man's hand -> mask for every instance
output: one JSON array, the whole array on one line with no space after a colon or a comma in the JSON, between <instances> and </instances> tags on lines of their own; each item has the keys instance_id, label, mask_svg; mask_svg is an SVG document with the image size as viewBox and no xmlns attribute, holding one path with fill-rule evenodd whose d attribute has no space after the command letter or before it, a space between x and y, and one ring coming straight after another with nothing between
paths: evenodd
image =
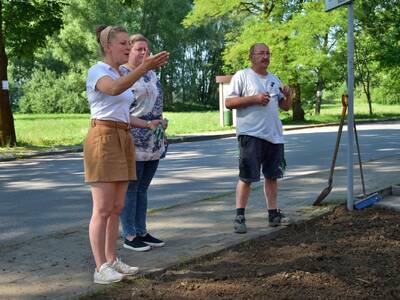
<instances>
[{"instance_id":1,"label":"man's hand","mask_svg":"<svg viewBox=\"0 0 400 300\"><path fill-rule=\"evenodd\" d=\"M270 99L270 95L267 93L261 93L255 96L255 103L263 106L267 105Z\"/></svg>"},{"instance_id":2,"label":"man's hand","mask_svg":"<svg viewBox=\"0 0 400 300\"><path fill-rule=\"evenodd\" d=\"M291 94L291 90L289 86L282 86L279 88L282 93L284 96L284 98L279 101L279 106L282 110L287 111L289 110L292 104Z\"/></svg>"},{"instance_id":3,"label":"man's hand","mask_svg":"<svg viewBox=\"0 0 400 300\"><path fill-rule=\"evenodd\" d=\"M279 88L280 90L286 98L292 98L290 97L291 95L291 91L289 86L285 85L286 86L282 86Z\"/></svg>"}]
</instances>

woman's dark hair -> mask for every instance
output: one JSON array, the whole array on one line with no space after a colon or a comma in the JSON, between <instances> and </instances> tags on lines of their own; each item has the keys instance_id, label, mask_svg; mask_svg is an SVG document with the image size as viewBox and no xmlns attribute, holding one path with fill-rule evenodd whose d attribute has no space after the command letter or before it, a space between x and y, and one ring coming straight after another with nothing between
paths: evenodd
<instances>
[{"instance_id":1,"label":"woman's dark hair","mask_svg":"<svg viewBox=\"0 0 400 300\"><path fill-rule=\"evenodd\" d=\"M96 28L96 34L97 42L99 43L101 52L104 57L105 54L104 47L108 44L115 38L116 34L122 32L127 33L126 29L120 26L111 26L101 25Z\"/></svg>"}]
</instances>

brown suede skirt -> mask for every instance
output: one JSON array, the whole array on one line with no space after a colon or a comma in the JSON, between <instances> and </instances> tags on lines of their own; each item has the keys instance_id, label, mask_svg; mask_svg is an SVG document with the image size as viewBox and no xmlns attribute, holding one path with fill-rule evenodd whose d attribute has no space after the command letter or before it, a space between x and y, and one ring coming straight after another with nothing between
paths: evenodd
<instances>
[{"instance_id":1,"label":"brown suede skirt","mask_svg":"<svg viewBox=\"0 0 400 300\"><path fill-rule=\"evenodd\" d=\"M100 120L92 119L91 123L84 146L84 159L85 183L104 182L136 180L135 155L135 148L131 134L127 123L107 120Z\"/></svg>"}]
</instances>

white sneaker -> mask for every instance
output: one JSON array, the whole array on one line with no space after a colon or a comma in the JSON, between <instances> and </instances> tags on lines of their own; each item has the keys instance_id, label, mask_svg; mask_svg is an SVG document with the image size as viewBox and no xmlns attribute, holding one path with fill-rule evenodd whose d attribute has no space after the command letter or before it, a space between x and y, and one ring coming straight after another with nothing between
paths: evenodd
<instances>
[{"instance_id":1,"label":"white sneaker","mask_svg":"<svg viewBox=\"0 0 400 300\"><path fill-rule=\"evenodd\" d=\"M94 283L103 284L108 284L121 281L123 279L124 275L118 272L112 267L110 263L104 263L100 268L99 270L95 269L94 276Z\"/></svg>"},{"instance_id":2,"label":"white sneaker","mask_svg":"<svg viewBox=\"0 0 400 300\"><path fill-rule=\"evenodd\" d=\"M133 275L138 273L139 272L139 268L130 266L124 263L118 258L116 258L116 259L111 265L112 268L118 272L125 275Z\"/></svg>"}]
</instances>

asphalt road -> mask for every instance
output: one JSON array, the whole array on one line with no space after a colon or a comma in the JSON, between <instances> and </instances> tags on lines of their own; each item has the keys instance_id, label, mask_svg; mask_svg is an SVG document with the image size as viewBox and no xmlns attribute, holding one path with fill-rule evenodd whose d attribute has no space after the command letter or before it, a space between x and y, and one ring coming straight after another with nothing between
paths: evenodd
<instances>
[{"instance_id":1,"label":"asphalt road","mask_svg":"<svg viewBox=\"0 0 400 300\"><path fill-rule=\"evenodd\" d=\"M89 187L83 183L83 165L81 153L67 154L7 162L0 162L0 244L14 243L88 223L90 218L91 200ZM158 171L149 192L149 208L158 208L181 203L186 203L234 191L237 178L237 143L235 137L206 141L174 144L170 145L167 158L161 161ZM337 131L337 127L323 127L291 131L286 132L286 159L288 164L287 177L296 176L329 169ZM377 123L358 126L363 161L371 160L400 154L400 121L389 123ZM337 162L337 166L345 166L347 155L346 149L347 139L346 132L344 132ZM358 176L357 170L353 173Z\"/></svg>"}]
</instances>

